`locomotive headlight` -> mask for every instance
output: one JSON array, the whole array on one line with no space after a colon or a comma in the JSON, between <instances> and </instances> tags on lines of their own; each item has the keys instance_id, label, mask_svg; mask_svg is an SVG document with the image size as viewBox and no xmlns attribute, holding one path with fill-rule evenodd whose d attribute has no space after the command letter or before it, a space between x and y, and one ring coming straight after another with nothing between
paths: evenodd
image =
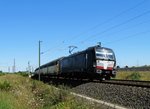
<instances>
[{"instance_id":1,"label":"locomotive headlight","mask_svg":"<svg viewBox=\"0 0 150 109\"><path fill-rule=\"evenodd\" d=\"M97 73L101 74L102 72L102 70L97 69Z\"/></svg>"}]
</instances>

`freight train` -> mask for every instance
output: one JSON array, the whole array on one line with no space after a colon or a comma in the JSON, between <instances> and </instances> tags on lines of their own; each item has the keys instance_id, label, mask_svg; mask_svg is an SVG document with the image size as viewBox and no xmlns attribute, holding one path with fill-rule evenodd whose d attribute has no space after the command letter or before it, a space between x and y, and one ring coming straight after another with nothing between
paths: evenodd
<instances>
[{"instance_id":1,"label":"freight train","mask_svg":"<svg viewBox=\"0 0 150 109\"><path fill-rule=\"evenodd\" d=\"M83 78L94 79L98 79L102 80L105 79L109 80L111 77L115 77L116 73L115 68L116 64L116 60L115 55L112 49L108 48L102 47L99 45L95 45L97 46L90 47L85 50L72 54L68 56L59 58L43 65L36 69L34 73L34 76L38 76L40 72L41 77L42 76L56 77L73 78L78 78L82 79Z\"/></svg>"}]
</instances>

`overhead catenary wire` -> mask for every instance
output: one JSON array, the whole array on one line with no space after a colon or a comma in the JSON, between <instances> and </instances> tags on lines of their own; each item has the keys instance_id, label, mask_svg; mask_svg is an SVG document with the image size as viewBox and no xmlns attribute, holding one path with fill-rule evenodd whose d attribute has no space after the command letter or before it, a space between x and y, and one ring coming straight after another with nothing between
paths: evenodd
<instances>
[{"instance_id":1,"label":"overhead catenary wire","mask_svg":"<svg viewBox=\"0 0 150 109\"><path fill-rule=\"evenodd\" d=\"M97 35L101 35L109 31L116 28L128 23L143 16L150 13L150 10L146 11L143 13L129 19L119 24L117 24L113 26L108 28L101 32L94 35L89 36L89 37L84 40L83 40L79 43L84 43L88 40L90 40L94 37L99 36ZM101 36L101 37L102 37L103 36Z\"/></svg>"},{"instance_id":2,"label":"overhead catenary wire","mask_svg":"<svg viewBox=\"0 0 150 109\"><path fill-rule=\"evenodd\" d=\"M138 27L140 25L150 22L150 20L146 20L148 21L141 22L134 25L130 27L123 28L117 31L110 33L112 35L107 35L107 38L112 36L113 35L122 31L124 31L128 30L132 28L132 29ZM102 37L101 36L101 38L102 38Z\"/></svg>"},{"instance_id":3,"label":"overhead catenary wire","mask_svg":"<svg viewBox=\"0 0 150 109\"><path fill-rule=\"evenodd\" d=\"M106 45L113 43L116 43L130 38L141 35L145 34L150 33L150 30L146 30L146 31L136 33L132 35L130 35L117 39L113 41L110 41L103 44Z\"/></svg>"},{"instance_id":4,"label":"overhead catenary wire","mask_svg":"<svg viewBox=\"0 0 150 109\"><path fill-rule=\"evenodd\" d=\"M128 12L134 9L143 4L147 1L149 0L144 0L135 5L119 13L108 19L103 22L98 24L91 28L86 30L83 32L82 32L79 34L72 37L70 38L73 39L74 39L86 33L99 27L110 22L111 21L115 19Z\"/></svg>"},{"instance_id":5,"label":"overhead catenary wire","mask_svg":"<svg viewBox=\"0 0 150 109\"><path fill-rule=\"evenodd\" d=\"M82 32L77 35L74 36L69 39L61 41L61 43L56 46L58 47L53 47L50 49L44 51L43 53L48 52L53 50L51 49L56 49L62 46L62 45L67 43L68 41L69 43L71 39L71 42L73 38L74 40L73 41L79 37L80 36L86 33L88 33L88 32L97 28L100 27L100 26L105 24L108 23L114 19L115 19L130 11L133 10L139 6L143 4L149 0L142 0L142 1L127 9L119 13L108 19L103 22L98 24L93 27ZM82 44L82 41L81 42Z\"/></svg>"},{"instance_id":6,"label":"overhead catenary wire","mask_svg":"<svg viewBox=\"0 0 150 109\"><path fill-rule=\"evenodd\" d=\"M63 42L64 44L63 40L58 46L54 48L54 47L46 50L42 52L43 54L50 51L63 50L61 49L60 48L60 47Z\"/></svg>"},{"instance_id":7,"label":"overhead catenary wire","mask_svg":"<svg viewBox=\"0 0 150 109\"><path fill-rule=\"evenodd\" d=\"M124 31L128 30L132 28L134 28L140 25L150 22L150 20L146 20L148 21L141 22L131 26L131 27L122 28L121 30L116 31L112 33L109 33L112 35L107 35L107 41L109 36L110 37L115 34L121 32L119 31ZM137 35L138 36L139 35L148 33L148 31L143 32L135 33L133 35L126 36L128 40L130 37L131 36L131 38ZM105 45L106 43L106 45L110 43L114 43L113 42L115 43L117 41L121 41L125 39L123 38L119 38L119 39L112 41L102 43ZM81 43L84 44L86 43Z\"/></svg>"}]
</instances>

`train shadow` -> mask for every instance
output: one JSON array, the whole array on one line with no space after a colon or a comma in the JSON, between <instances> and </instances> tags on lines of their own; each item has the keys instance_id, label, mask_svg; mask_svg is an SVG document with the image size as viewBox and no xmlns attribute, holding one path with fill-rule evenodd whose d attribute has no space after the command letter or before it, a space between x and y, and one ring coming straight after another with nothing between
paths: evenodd
<instances>
[{"instance_id":1,"label":"train shadow","mask_svg":"<svg viewBox=\"0 0 150 109\"><path fill-rule=\"evenodd\" d=\"M82 79L78 80L80 79L66 78L53 78L55 77L52 78L44 76L45 77L41 77L41 81L42 81L47 84L55 85L56 86L60 86L61 85L66 86L70 88L73 88L80 85L85 84L91 82L87 79Z\"/></svg>"}]
</instances>

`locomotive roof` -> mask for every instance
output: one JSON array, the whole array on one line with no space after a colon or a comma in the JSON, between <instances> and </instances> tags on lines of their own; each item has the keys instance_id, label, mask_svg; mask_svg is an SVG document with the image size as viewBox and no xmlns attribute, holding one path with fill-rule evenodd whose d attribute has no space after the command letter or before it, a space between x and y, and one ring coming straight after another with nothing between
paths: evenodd
<instances>
[{"instance_id":1,"label":"locomotive roof","mask_svg":"<svg viewBox=\"0 0 150 109\"><path fill-rule=\"evenodd\" d=\"M60 57L60 58L53 60L45 64L43 65L45 65L55 62L64 58L65 57Z\"/></svg>"},{"instance_id":2,"label":"locomotive roof","mask_svg":"<svg viewBox=\"0 0 150 109\"><path fill-rule=\"evenodd\" d=\"M47 63L40 66L41 68L48 65L49 64L56 62L59 60L63 59L65 57L60 57L60 58L53 60ZM38 68L40 67L36 68L36 70L40 69Z\"/></svg>"},{"instance_id":3,"label":"locomotive roof","mask_svg":"<svg viewBox=\"0 0 150 109\"><path fill-rule=\"evenodd\" d=\"M104 47L102 47L98 45L97 46L93 46L81 51L79 51L68 56L66 56L66 58L69 57L82 53L86 52L84 51L92 50L96 48L104 49L111 50L112 50L112 49ZM64 56L64 58L65 58L65 57Z\"/></svg>"},{"instance_id":4,"label":"locomotive roof","mask_svg":"<svg viewBox=\"0 0 150 109\"><path fill-rule=\"evenodd\" d=\"M99 48L103 49L112 50L112 49L106 47L102 47L98 45L97 46L93 46L86 49L86 50L91 49Z\"/></svg>"}]
</instances>

